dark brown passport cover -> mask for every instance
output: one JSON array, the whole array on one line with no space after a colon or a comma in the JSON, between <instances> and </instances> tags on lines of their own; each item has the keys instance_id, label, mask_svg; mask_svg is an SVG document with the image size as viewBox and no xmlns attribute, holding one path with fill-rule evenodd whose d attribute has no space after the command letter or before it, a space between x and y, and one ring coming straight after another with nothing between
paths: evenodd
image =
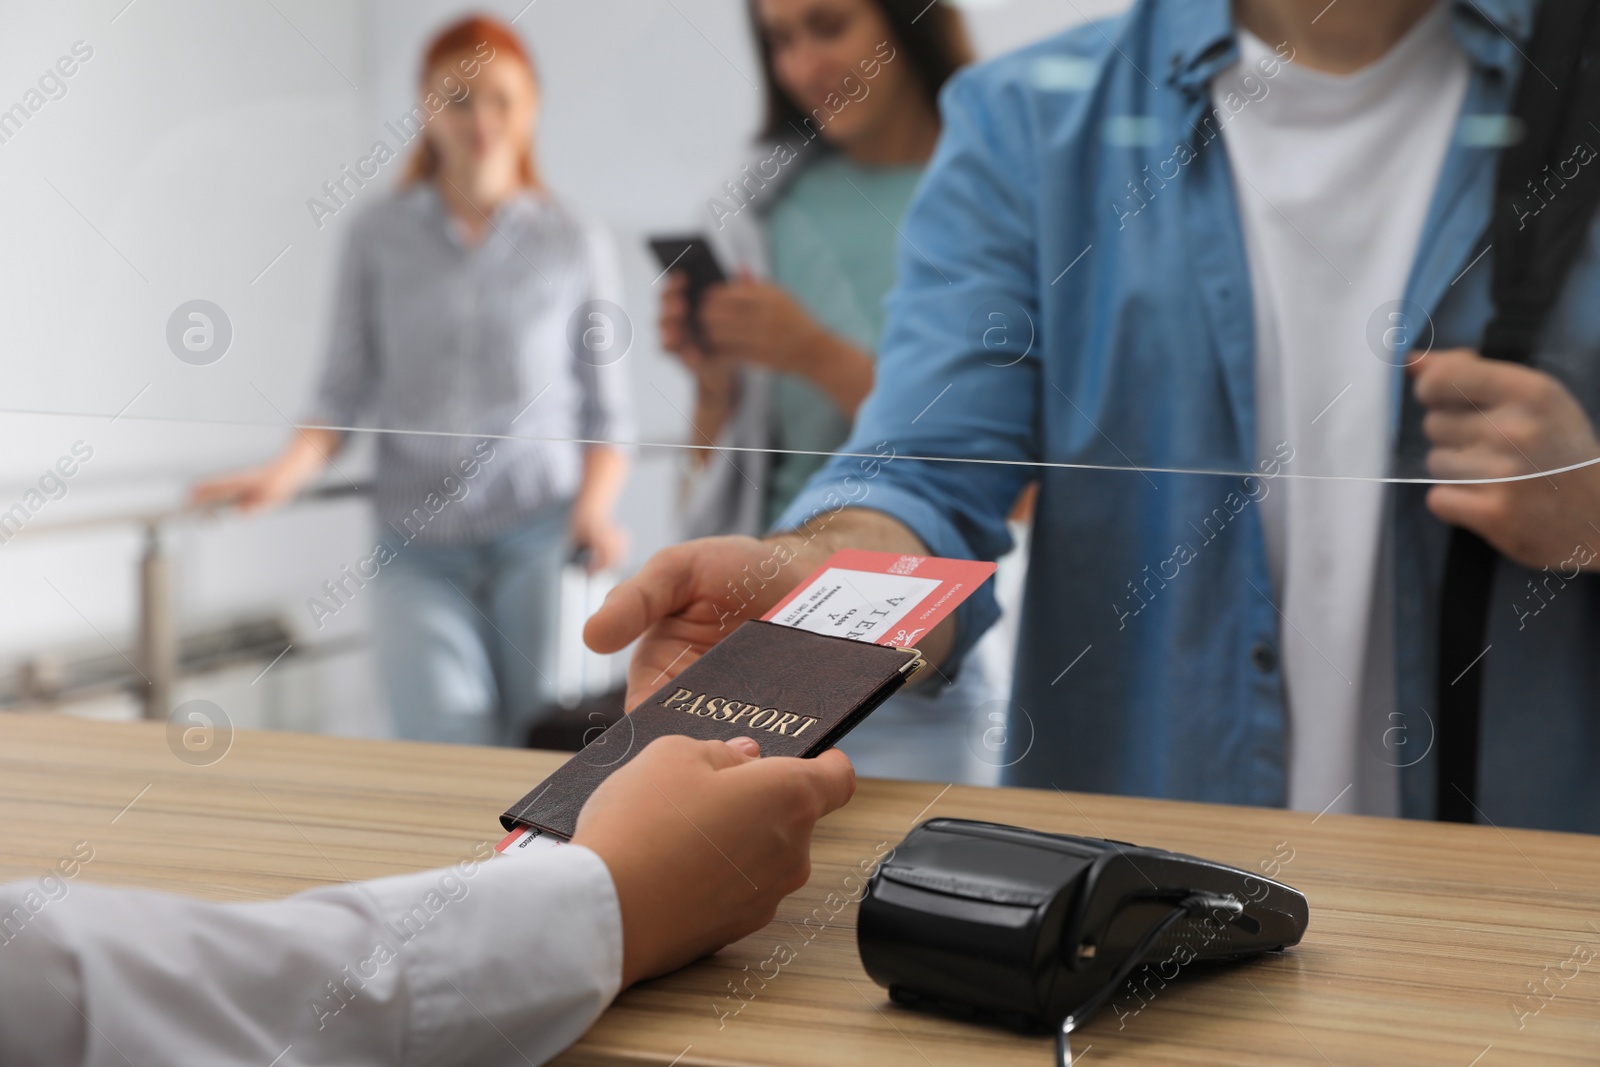
<instances>
[{"instance_id":1,"label":"dark brown passport cover","mask_svg":"<svg viewBox=\"0 0 1600 1067\"><path fill-rule=\"evenodd\" d=\"M814 756L833 745L908 680L923 661L916 649L891 647L814 633L754 619L743 624L599 736L503 814L500 821L508 831L524 824L570 839L581 807L601 781L659 736L679 734L702 739L725 739L743 735L759 740L762 756Z\"/></svg>"}]
</instances>

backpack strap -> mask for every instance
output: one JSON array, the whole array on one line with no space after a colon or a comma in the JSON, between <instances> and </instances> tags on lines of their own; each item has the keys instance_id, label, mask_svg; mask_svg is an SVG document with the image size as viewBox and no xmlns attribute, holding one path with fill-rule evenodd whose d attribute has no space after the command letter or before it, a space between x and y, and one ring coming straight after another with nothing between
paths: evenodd
<instances>
[{"instance_id":1,"label":"backpack strap","mask_svg":"<svg viewBox=\"0 0 1600 1067\"><path fill-rule=\"evenodd\" d=\"M1600 200L1600 160L1586 160L1575 152L1600 141L1600 0L1541 0L1512 112L1521 125L1522 139L1503 150L1498 165L1490 233L1495 251L1492 291L1495 310L1480 345L1483 357L1529 363L1564 279L1588 237L1589 223ZM1476 534L1459 527L1452 531L1441 594L1437 675L1437 738L1436 817L1442 821L1475 822L1484 670L1489 654L1486 634L1497 552Z\"/></svg>"}]
</instances>

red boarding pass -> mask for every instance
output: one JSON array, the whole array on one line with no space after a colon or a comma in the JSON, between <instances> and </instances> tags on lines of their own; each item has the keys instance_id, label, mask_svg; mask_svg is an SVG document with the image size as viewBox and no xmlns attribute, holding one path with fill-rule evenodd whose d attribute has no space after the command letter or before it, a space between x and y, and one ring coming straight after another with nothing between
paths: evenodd
<instances>
[{"instance_id":1,"label":"red boarding pass","mask_svg":"<svg viewBox=\"0 0 1600 1067\"><path fill-rule=\"evenodd\" d=\"M997 569L995 563L850 549L838 551L767 614L762 620L827 635L897 647L911 647L951 613Z\"/></svg>"},{"instance_id":2,"label":"red boarding pass","mask_svg":"<svg viewBox=\"0 0 1600 1067\"><path fill-rule=\"evenodd\" d=\"M495 847L495 852L502 855L512 856L527 855L548 850L566 843L562 838L530 826L520 826L505 836Z\"/></svg>"}]
</instances>

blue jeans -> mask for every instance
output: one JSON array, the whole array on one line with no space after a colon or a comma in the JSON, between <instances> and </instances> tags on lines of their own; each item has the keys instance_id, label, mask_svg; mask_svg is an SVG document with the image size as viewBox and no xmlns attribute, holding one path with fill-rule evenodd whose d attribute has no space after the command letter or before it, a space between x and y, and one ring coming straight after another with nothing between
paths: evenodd
<instances>
[{"instance_id":1,"label":"blue jeans","mask_svg":"<svg viewBox=\"0 0 1600 1067\"><path fill-rule=\"evenodd\" d=\"M403 545L374 582L374 636L376 660L393 717L396 735L405 739L474 744L520 744L537 711L554 701L560 573L569 552L567 532L570 508L561 505L540 511L529 523L492 541L451 547Z\"/></svg>"}]
</instances>

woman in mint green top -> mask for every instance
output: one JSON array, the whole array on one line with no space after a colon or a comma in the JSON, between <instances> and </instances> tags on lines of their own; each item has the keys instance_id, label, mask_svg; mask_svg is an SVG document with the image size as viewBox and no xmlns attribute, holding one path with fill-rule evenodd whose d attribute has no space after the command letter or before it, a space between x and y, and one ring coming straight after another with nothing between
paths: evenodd
<instances>
[{"instance_id":1,"label":"woman in mint green top","mask_svg":"<svg viewBox=\"0 0 1600 1067\"><path fill-rule=\"evenodd\" d=\"M963 25L955 9L923 0L751 0L766 80L767 120L759 153L708 202L710 238L735 279L706 291L695 330L689 325L682 278L672 278L662 299L662 340L696 375L697 397L690 443L707 447L692 451L683 519L687 536L763 533L849 433L857 408L871 388L886 295L893 286L900 241L899 225L940 133L936 98L939 87L969 56ZM862 775L983 783L993 771L966 738L999 693L978 657L969 657L954 684L928 684L896 694L839 744Z\"/></svg>"},{"instance_id":2,"label":"woman in mint green top","mask_svg":"<svg viewBox=\"0 0 1600 1067\"><path fill-rule=\"evenodd\" d=\"M857 408L871 387L875 352L883 321L883 300L893 283L899 224L940 132L936 100L940 85L971 56L960 15L944 3L918 0L752 0L751 7L766 83L766 120L760 153L709 202L712 239L738 276L706 292L695 328L690 324L681 275L673 275L662 298L662 344L695 373L697 392L690 443L727 449L692 451L688 533L762 533L827 457L846 439Z\"/></svg>"},{"instance_id":3,"label":"woman in mint green top","mask_svg":"<svg viewBox=\"0 0 1600 1067\"><path fill-rule=\"evenodd\" d=\"M840 153L823 158L803 171L766 219L771 278L794 297L815 322L870 357L875 353L884 320L883 298L893 284L896 234L888 221L902 218L923 169L922 162L882 166L863 165ZM852 420L820 387L802 374L785 374L773 382L772 413L776 453L770 472L764 519L769 526L827 457L795 453L837 450L848 435Z\"/></svg>"}]
</instances>

